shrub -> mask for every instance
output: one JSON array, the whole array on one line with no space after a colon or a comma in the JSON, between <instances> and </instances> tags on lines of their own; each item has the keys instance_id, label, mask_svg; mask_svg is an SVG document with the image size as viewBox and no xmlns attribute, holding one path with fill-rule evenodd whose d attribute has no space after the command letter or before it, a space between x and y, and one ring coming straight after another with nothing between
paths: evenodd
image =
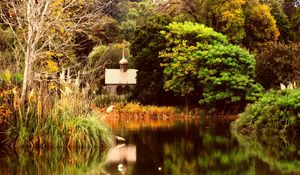
<instances>
[{"instance_id":1,"label":"shrub","mask_svg":"<svg viewBox=\"0 0 300 175\"><path fill-rule=\"evenodd\" d=\"M233 124L233 129L246 133L252 133L258 135L263 134L261 135L283 134L292 132L297 133L300 126L299 124L300 120L300 89L292 90L286 89L288 90L275 91L271 91L267 93L255 103L251 105L247 106L246 111L239 115L239 117Z\"/></svg>"}]
</instances>

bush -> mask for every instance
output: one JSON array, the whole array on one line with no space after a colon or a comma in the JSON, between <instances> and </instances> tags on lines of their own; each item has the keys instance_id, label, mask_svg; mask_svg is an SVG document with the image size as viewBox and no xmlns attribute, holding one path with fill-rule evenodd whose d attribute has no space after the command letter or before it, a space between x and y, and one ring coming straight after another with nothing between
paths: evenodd
<instances>
[{"instance_id":1,"label":"bush","mask_svg":"<svg viewBox=\"0 0 300 175\"><path fill-rule=\"evenodd\" d=\"M232 125L234 130L240 131L244 133L252 133L257 135L261 134L265 136L267 135L278 134L297 133L300 126L299 124L300 120L300 89L292 90L286 89L288 90L275 91L271 91L267 93L260 99L255 103L247 107L245 112L239 115L239 117Z\"/></svg>"}]
</instances>

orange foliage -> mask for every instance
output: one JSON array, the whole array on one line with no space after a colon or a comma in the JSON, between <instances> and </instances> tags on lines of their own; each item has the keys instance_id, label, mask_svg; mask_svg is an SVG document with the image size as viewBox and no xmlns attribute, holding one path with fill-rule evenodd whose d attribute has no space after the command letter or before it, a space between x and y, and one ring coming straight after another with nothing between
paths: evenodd
<instances>
[{"instance_id":1,"label":"orange foliage","mask_svg":"<svg viewBox=\"0 0 300 175\"><path fill-rule=\"evenodd\" d=\"M13 100L13 88L8 86L3 86L5 87L0 87L0 124L2 123L4 119L9 117L12 116L13 112L12 108L13 108L12 102Z\"/></svg>"}]
</instances>

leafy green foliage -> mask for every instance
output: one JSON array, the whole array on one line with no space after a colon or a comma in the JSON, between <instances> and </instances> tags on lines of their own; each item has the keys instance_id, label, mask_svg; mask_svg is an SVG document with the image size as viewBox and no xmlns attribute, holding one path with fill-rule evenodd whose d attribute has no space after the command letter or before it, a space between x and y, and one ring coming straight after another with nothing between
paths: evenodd
<instances>
[{"instance_id":1,"label":"leafy green foliage","mask_svg":"<svg viewBox=\"0 0 300 175\"><path fill-rule=\"evenodd\" d=\"M212 110L217 109L223 110L224 104L234 106L238 109L242 108L248 102L255 101L260 95L262 87L254 82L255 66L255 61L254 57L244 50L237 46L232 45L228 43L226 36L216 32L212 29L200 24L190 22L180 23L173 22L167 27L168 31L161 32L168 42L167 48L160 53L160 57L164 58L164 80L165 78L164 88L168 91L173 91L176 95L197 97L200 103Z\"/></svg>"},{"instance_id":2,"label":"leafy green foliage","mask_svg":"<svg viewBox=\"0 0 300 175\"><path fill-rule=\"evenodd\" d=\"M252 105L247 106L246 111L238 116L240 117L233 123L234 129L245 133L251 133L259 135L269 136L273 134L286 134L296 132L299 128L299 123L300 101L299 97L300 93L300 89L292 90L286 89L288 90L275 91L271 91L263 95L257 102Z\"/></svg>"},{"instance_id":3,"label":"leafy green foliage","mask_svg":"<svg viewBox=\"0 0 300 175\"><path fill-rule=\"evenodd\" d=\"M135 31L133 39L131 41L130 52L132 55L135 68L139 70L137 74L137 84L135 87L132 98L137 100L143 104L155 104L157 105L178 103L178 100L175 100L172 93L165 92L163 88L163 69L160 65L163 61L163 59L159 57L159 52L167 47L165 45L166 42L164 38L160 33L161 30L165 30L167 25L171 22L170 17L166 16L153 16L142 26L141 26Z\"/></svg>"},{"instance_id":4,"label":"leafy green foliage","mask_svg":"<svg viewBox=\"0 0 300 175\"><path fill-rule=\"evenodd\" d=\"M253 47L257 42L276 41L279 35L279 32L276 25L276 22L270 11L269 5L260 4L258 0L247 0L249 1L241 0L205 0L203 9L206 13L202 14L202 18L206 19L204 23L209 26L213 28L217 31L222 33L228 36L229 41L233 43L241 43L245 46L249 47Z\"/></svg>"},{"instance_id":5,"label":"leafy green foliage","mask_svg":"<svg viewBox=\"0 0 300 175\"><path fill-rule=\"evenodd\" d=\"M261 86L254 81L255 65L255 58L246 51L242 49L239 46L229 45L226 46L222 45L209 46L207 51L202 52L200 51L196 53L198 57L203 59L201 64L206 66L201 67L198 73L198 78L203 87L203 99L199 102L213 107L218 106L224 104L232 104L238 107L244 107L246 103L256 101L260 97L262 89Z\"/></svg>"},{"instance_id":6,"label":"leafy green foliage","mask_svg":"<svg viewBox=\"0 0 300 175\"><path fill-rule=\"evenodd\" d=\"M296 11L293 15L291 19L292 28L293 36L295 41L299 42L300 41L299 37L300 39L300 10L299 5Z\"/></svg>"}]
</instances>

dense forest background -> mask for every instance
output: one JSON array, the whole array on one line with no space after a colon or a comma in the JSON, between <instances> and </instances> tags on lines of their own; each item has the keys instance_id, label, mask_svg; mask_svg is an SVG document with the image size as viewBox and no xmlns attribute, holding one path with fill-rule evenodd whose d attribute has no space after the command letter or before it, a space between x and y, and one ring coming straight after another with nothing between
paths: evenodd
<instances>
[{"instance_id":1,"label":"dense forest background","mask_svg":"<svg viewBox=\"0 0 300 175\"><path fill-rule=\"evenodd\" d=\"M286 86L299 80L300 56L300 1L296 0L82 0L78 1L66 0L54 0L49 4L42 1L28 1L27 7L20 2L4 0L1 2L0 35L0 72L3 77L9 72L16 84L22 85L25 96L35 86L35 82L46 76L53 81L59 78L59 74L66 70L72 78L80 77L80 84L81 88L89 87L88 91L98 94L105 93L104 86L104 68L118 68L118 62L122 56L122 48L126 48L125 56L129 61L130 67L138 69L137 84L133 90L130 98L145 104L167 105L200 104L208 108L222 104L241 105L243 108L248 101L254 101L262 89L279 88L280 82ZM40 10L29 10L30 4L43 9L48 4L50 10L43 14ZM219 63L213 61L219 58L230 58L228 63L221 59ZM207 76L194 71L207 70ZM186 56L188 60L181 60L182 55ZM203 55L205 51L209 51L208 55ZM194 57L197 60L206 59L201 61L193 61ZM231 71L236 75L246 76L232 76ZM202 65L210 65L209 69ZM203 52L196 53L195 49Z\"/></svg>"}]
</instances>

